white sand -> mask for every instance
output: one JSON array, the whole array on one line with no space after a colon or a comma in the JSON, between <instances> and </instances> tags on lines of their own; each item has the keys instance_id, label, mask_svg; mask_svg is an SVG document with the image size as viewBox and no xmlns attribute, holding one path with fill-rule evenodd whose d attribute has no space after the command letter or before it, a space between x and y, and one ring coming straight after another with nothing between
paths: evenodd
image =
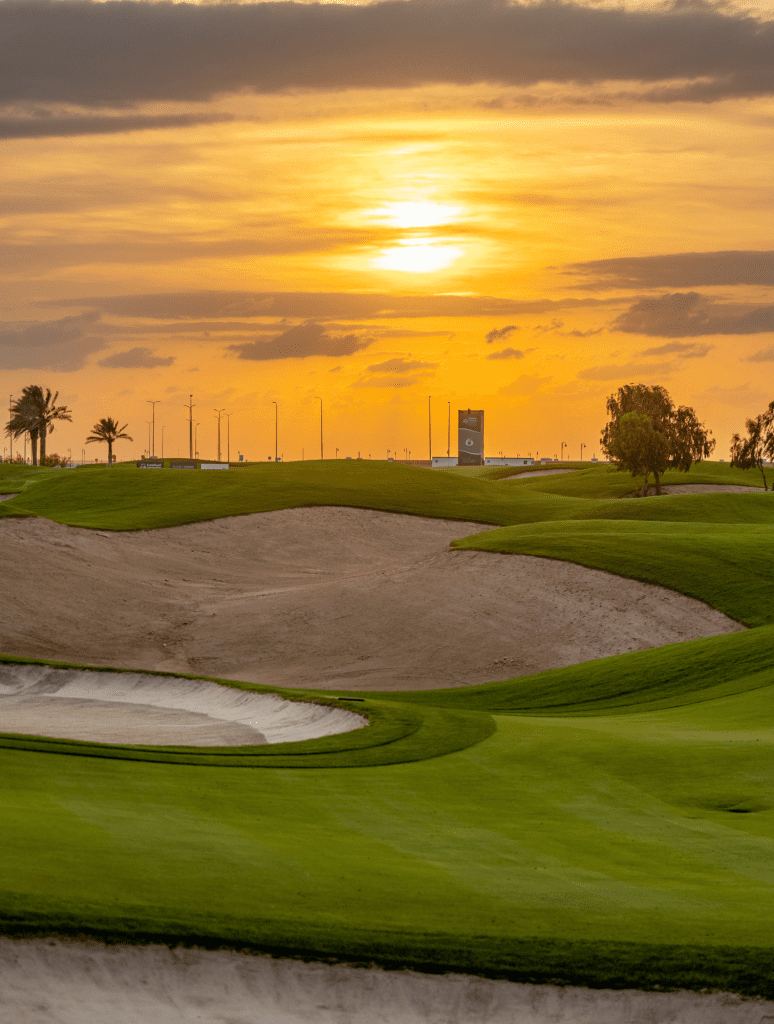
<instances>
[{"instance_id":1,"label":"white sand","mask_svg":"<svg viewBox=\"0 0 774 1024\"><path fill-rule=\"evenodd\" d=\"M1 731L108 743L201 746L249 745L298 741L351 731L366 726L368 720L347 710L219 685L205 680L190 680L140 674L56 669L49 666L0 664L0 727Z\"/></svg>"},{"instance_id":2,"label":"white sand","mask_svg":"<svg viewBox=\"0 0 774 1024\"><path fill-rule=\"evenodd\" d=\"M683 494L716 493L765 493L762 488L742 485L704 484L679 484L675 485L667 485L662 487L663 494Z\"/></svg>"},{"instance_id":3,"label":"white sand","mask_svg":"<svg viewBox=\"0 0 774 1024\"><path fill-rule=\"evenodd\" d=\"M708 606L673 592L565 562L532 557L449 550L450 540L483 530L483 526L344 508L290 509L160 530L117 533L76 529L38 518L0 520L0 546L3 552L0 593L0 650L23 656L144 670L165 670L285 686L338 689L417 689L470 685L522 675L620 653L739 630L743 627Z\"/></svg>"},{"instance_id":4,"label":"white sand","mask_svg":"<svg viewBox=\"0 0 774 1024\"><path fill-rule=\"evenodd\" d=\"M283 1024L757 1024L774 1019L774 1002L736 997L728 994L659 993L529 985L457 975L442 976L295 961L221 951L171 950L162 946L105 946L95 942L0 939L0 1024Z\"/></svg>"}]
</instances>

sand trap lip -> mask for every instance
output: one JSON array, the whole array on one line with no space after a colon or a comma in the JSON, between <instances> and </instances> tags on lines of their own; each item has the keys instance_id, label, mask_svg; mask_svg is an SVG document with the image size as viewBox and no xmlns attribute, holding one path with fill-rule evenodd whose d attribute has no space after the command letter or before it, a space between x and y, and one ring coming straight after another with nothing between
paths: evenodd
<instances>
[{"instance_id":1,"label":"sand trap lip","mask_svg":"<svg viewBox=\"0 0 774 1024\"><path fill-rule=\"evenodd\" d=\"M18 496L18 493L6 493L4 494L0 494L0 502L7 501L12 499Z\"/></svg>"},{"instance_id":2,"label":"sand trap lip","mask_svg":"<svg viewBox=\"0 0 774 1024\"><path fill-rule=\"evenodd\" d=\"M774 1002L740 997L724 992L705 994L683 991L663 993L525 984L460 975L426 975L415 972L303 962L235 952L125 945L107 946L97 942L0 938L0 969L3 977L2 1022L32 1021L38 1024L184 1024L195 1021L205 1024L258 1024L352 1024L500 1024L759 1024L774 1017Z\"/></svg>"},{"instance_id":3,"label":"sand trap lip","mask_svg":"<svg viewBox=\"0 0 774 1024\"><path fill-rule=\"evenodd\" d=\"M287 699L276 695L247 691L204 681L135 673L116 673L0 663L0 731L105 743L151 745L200 746L260 745L299 741L351 731L367 726L367 718L344 709Z\"/></svg>"},{"instance_id":4,"label":"sand trap lip","mask_svg":"<svg viewBox=\"0 0 774 1024\"><path fill-rule=\"evenodd\" d=\"M683 495L717 493L765 493L762 487L728 484L672 484L662 486L662 495L656 495L654 486L649 487L648 497L657 497L669 495ZM642 497L639 493L634 491L624 497Z\"/></svg>"}]
</instances>

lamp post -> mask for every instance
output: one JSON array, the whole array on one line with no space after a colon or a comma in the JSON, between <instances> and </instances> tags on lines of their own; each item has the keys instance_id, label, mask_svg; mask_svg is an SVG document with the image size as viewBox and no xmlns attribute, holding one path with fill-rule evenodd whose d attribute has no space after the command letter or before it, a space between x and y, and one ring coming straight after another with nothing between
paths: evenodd
<instances>
[{"instance_id":1,"label":"lamp post","mask_svg":"<svg viewBox=\"0 0 774 1024\"><path fill-rule=\"evenodd\" d=\"M429 450L429 459L432 464L432 433L431 410L431 396L428 396L428 428Z\"/></svg>"},{"instance_id":2,"label":"lamp post","mask_svg":"<svg viewBox=\"0 0 774 1024\"><path fill-rule=\"evenodd\" d=\"M192 395L189 395L189 403L187 407L189 410L189 458L193 459L194 455L193 454L194 450L193 433L192 408L194 407L192 401Z\"/></svg>"},{"instance_id":3,"label":"lamp post","mask_svg":"<svg viewBox=\"0 0 774 1024\"><path fill-rule=\"evenodd\" d=\"M163 461L164 455L164 434L165 426L162 426L161 431L162 429L161 451L161 457Z\"/></svg>"},{"instance_id":4,"label":"lamp post","mask_svg":"<svg viewBox=\"0 0 774 1024\"><path fill-rule=\"evenodd\" d=\"M13 462L13 434L9 432L9 462ZM13 398L12 394L9 394L9 420L13 418L12 409Z\"/></svg>"},{"instance_id":5,"label":"lamp post","mask_svg":"<svg viewBox=\"0 0 774 1024\"><path fill-rule=\"evenodd\" d=\"M565 446L567 446L565 442L561 442L560 457L561 461L563 461L563 450Z\"/></svg>"},{"instance_id":6,"label":"lamp post","mask_svg":"<svg viewBox=\"0 0 774 1024\"><path fill-rule=\"evenodd\" d=\"M146 421L149 428L148 441L148 457L151 453L151 421Z\"/></svg>"},{"instance_id":7,"label":"lamp post","mask_svg":"<svg viewBox=\"0 0 774 1024\"><path fill-rule=\"evenodd\" d=\"M321 460L325 459L324 458L323 439L323 401L321 397L315 396L320 402L320 444Z\"/></svg>"},{"instance_id":8,"label":"lamp post","mask_svg":"<svg viewBox=\"0 0 774 1024\"><path fill-rule=\"evenodd\" d=\"M278 448L278 404L276 400L272 400L272 402L275 406L275 463L277 462Z\"/></svg>"},{"instance_id":9,"label":"lamp post","mask_svg":"<svg viewBox=\"0 0 774 1024\"><path fill-rule=\"evenodd\" d=\"M222 409L214 409L218 417L218 434L217 455L217 459L219 463L221 460L221 433L220 422L222 413L226 410Z\"/></svg>"},{"instance_id":10,"label":"lamp post","mask_svg":"<svg viewBox=\"0 0 774 1024\"><path fill-rule=\"evenodd\" d=\"M335 450L335 459L338 459L338 454L339 450L338 446Z\"/></svg>"},{"instance_id":11,"label":"lamp post","mask_svg":"<svg viewBox=\"0 0 774 1024\"><path fill-rule=\"evenodd\" d=\"M447 457L450 457L450 431L451 415L450 411L451 405L450 401L448 401L448 421L447 444Z\"/></svg>"},{"instance_id":12,"label":"lamp post","mask_svg":"<svg viewBox=\"0 0 774 1024\"><path fill-rule=\"evenodd\" d=\"M199 421L194 423L194 457L198 457L198 425L200 425Z\"/></svg>"},{"instance_id":13,"label":"lamp post","mask_svg":"<svg viewBox=\"0 0 774 1024\"><path fill-rule=\"evenodd\" d=\"M580 461L584 460L583 459L583 451L584 447L588 447L584 444L586 443L581 443L580 450Z\"/></svg>"},{"instance_id":14,"label":"lamp post","mask_svg":"<svg viewBox=\"0 0 774 1024\"><path fill-rule=\"evenodd\" d=\"M152 405L152 444L151 449L149 453L152 457L155 457L155 405L161 400L145 400Z\"/></svg>"}]
</instances>

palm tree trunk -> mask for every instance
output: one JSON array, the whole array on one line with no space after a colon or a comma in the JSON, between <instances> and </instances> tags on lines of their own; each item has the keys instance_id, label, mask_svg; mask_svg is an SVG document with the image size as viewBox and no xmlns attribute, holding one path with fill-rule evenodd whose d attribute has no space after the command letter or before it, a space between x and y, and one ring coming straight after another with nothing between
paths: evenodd
<instances>
[{"instance_id":1,"label":"palm tree trunk","mask_svg":"<svg viewBox=\"0 0 774 1024\"><path fill-rule=\"evenodd\" d=\"M107 442L108 444L108 468L112 467L112 442L109 438Z\"/></svg>"},{"instance_id":2,"label":"palm tree trunk","mask_svg":"<svg viewBox=\"0 0 774 1024\"><path fill-rule=\"evenodd\" d=\"M44 424L42 428L39 432L40 450L40 466L45 465L46 455L46 440L47 426Z\"/></svg>"},{"instance_id":3,"label":"palm tree trunk","mask_svg":"<svg viewBox=\"0 0 774 1024\"><path fill-rule=\"evenodd\" d=\"M33 467L38 465L38 429L29 429L32 463Z\"/></svg>"}]
</instances>

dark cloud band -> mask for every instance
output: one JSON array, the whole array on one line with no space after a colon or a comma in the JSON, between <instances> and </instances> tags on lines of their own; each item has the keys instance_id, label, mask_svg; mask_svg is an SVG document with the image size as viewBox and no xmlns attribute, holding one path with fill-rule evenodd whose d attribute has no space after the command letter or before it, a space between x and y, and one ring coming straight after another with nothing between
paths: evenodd
<instances>
[{"instance_id":1,"label":"dark cloud band","mask_svg":"<svg viewBox=\"0 0 774 1024\"><path fill-rule=\"evenodd\" d=\"M9 101L68 102L93 107L161 100L204 100L246 88L265 93L294 89L400 88L430 83L530 85L545 82L591 85L607 82L639 83L651 88L650 98L667 102L686 98L705 102L724 97L767 94L774 90L774 22L706 5L667 10L631 10L555 2L513 4L503 0L397 0L361 5L286 2L194 4L130 0L99 2L84 0L8 0L0 5L0 98Z\"/></svg>"}]
</instances>

